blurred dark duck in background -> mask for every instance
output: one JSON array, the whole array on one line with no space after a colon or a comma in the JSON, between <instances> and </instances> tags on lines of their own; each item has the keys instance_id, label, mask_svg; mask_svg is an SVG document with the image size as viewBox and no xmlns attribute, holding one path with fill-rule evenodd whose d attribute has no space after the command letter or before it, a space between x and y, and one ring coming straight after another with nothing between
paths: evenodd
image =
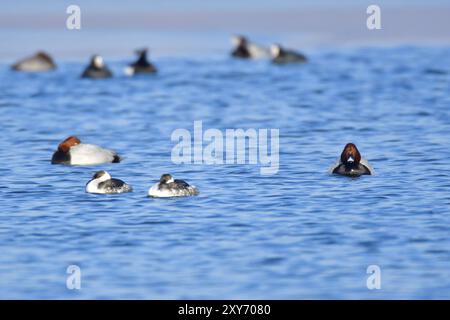
<instances>
[{"instance_id":1,"label":"blurred dark duck in background","mask_svg":"<svg viewBox=\"0 0 450 320\"><path fill-rule=\"evenodd\" d=\"M138 56L138 57L137 61L131 64L126 68L125 69L125 74L130 76L138 74L145 74L156 73L157 71L156 67L151 63L148 61L147 56L148 49L147 48L143 48L143 49L136 50L135 52Z\"/></svg>"},{"instance_id":2,"label":"blurred dark duck in background","mask_svg":"<svg viewBox=\"0 0 450 320\"><path fill-rule=\"evenodd\" d=\"M307 62L307 60L306 56L300 53L296 52L292 50L287 50L277 44L275 44L271 46L271 48L272 62L275 63L279 64L294 63L302 63Z\"/></svg>"},{"instance_id":3,"label":"blurred dark duck in background","mask_svg":"<svg viewBox=\"0 0 450 320\"><path fill-rule=\"evenodd\" d=\"M251 59L270 58L270 50L264 47L251 42L244 36L239 35L232 37L232 42L235 47L231 53L232 57L247 59Z\"/></svg>"},{"instance_id":4,"label":"blurred dark duck in background","mask_svg":"<svg viewBox=\"0 0 450 320\"><path fill-rule=\"evenodd\" d=\"M89 78L96 79L107 78L112 77L112 73L105 64L103 59L102 57L98 55L94 55L91 59L90 63L86 68L82 74L81 78Z\"/></svg>"}]
</instances>

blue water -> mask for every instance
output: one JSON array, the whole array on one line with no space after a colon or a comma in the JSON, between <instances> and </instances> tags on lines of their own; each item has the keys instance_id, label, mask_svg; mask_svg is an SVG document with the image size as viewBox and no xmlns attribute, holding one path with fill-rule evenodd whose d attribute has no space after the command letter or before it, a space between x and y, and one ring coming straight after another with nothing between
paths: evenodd
<instances>
[{"instance_id":1,"label":"blue water","mask_svg":"<svg viewBox=\"0 0 450 320\"><path fill-rule=\"evenodd\" d=\"M156 76L136 78L117 77L101 81L79 80L85 61L73 62L58 61L59 69L54 73L36 74L14 73L3 63L0 68L0 210L0 298L188 298L266 298L270 299L329 298L450 298L450 48L398 47L346 49L309 52L311 62L305 65L276 66L264 61L234 61L225 56L173 58L162 58L155 61L160 70ZM192 131L194 120L203 120L203 128L275 128L280 130L280 170L275 176L261 176L259 165L176 165L171 162L171 133L179 127ZM126 158L122 163L88 167L53 166L49 160L58 143L73 133L84 141L115 149ZM336 161L345 143L353 141L375 168L376 175L352 179L327 174L327 169ZM163 173L170 173L197 186L201 192L198 197L171 199L146 198L147 190ZM102 168L134 186L135 193L109 196L86 194L83 188L94 172ZM66 268L73 263L81 268L81 290L67 290L66 285ZM381 269L381 290L368 290L366 267L377 264ZM129 60L107 61L117 76Z\"/></svg>"}]
</instances>

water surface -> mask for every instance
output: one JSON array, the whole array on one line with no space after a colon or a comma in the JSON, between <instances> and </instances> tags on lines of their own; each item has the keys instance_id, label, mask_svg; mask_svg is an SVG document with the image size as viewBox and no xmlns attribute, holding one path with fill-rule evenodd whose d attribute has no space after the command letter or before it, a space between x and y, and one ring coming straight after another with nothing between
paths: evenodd
<instances>
[{"instance_id":1,"label":"water surface","mask_svg":"<svg viewBox=\"0 0 450 320\"><path fill-rule=\"evenodd\" d=\"M151 77L127 78L119 74L128 61L108 61L117 78L100 81L79 80L85 62L58 61L59 69L53 73L37 74L13 73L5 63L0 68L0 117L2 138L0 142L0 298L188 298L265 298L269 299L332 298L450 298L450 198L448 190L450 186L450 47L394 47L309 52L311 63L297 66L275 66L265 61L235 61L220 55L207 58L186 57L160 58L155 61L161 72ZM203 128L276 128L280 130L280 171L274 176L261 176L258 165L176 165L171 162L171 133L178 128L193 130L194 120L203 120ZM54 166L50 164L50 158L58 143L73 133L84 141L112 148L125 157L124 163L87 167ZM352 179L329 175L327 171L339 155L344 145L352 140L376 169L376 175ZM163 172L197 185L201 192L198 197L174 199L148 199L145 193ZM83 188L94 172L103 169L135 186L135 193L110 196L86 194ZM74 292L66 288L66 268L73 263L81 267L82 289ZM380 266L382 273L382 290L368 290L366 268L373 264Z\"/></svg>"}]
</instances>

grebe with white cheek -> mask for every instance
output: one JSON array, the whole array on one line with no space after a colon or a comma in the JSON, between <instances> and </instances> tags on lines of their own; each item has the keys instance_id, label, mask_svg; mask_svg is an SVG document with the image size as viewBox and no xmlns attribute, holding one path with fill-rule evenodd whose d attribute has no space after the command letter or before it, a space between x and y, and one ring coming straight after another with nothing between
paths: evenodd
<instances>
[{"instance_id":1,"label":"grebe with white cheek","mask_svg":"<svg viewBox=\"0 0 450 320\"><path fill-rule=\"evenodd\" d=\"M183 180L174 180L170 174L163 174L160 179L160 181L149 189L148 194L151 197L171 197L190 196L194 196L199 194L198 189L194 186L190 185Z\"/></svg>"},{"instance_id":2,"label":"grebe with white cheek","mask_svg":"<svg viewBox=\"0 0 450 320\"><path fill-rule=\"evenodd\" d=\"M132 187L121 180L117 179L111 177L108 172L101 170L103 171L97 171L94 175L92 179L86 184L86 193L107 194L114 194L121 193L132 192Z\"/></svg>"}]
</instances>

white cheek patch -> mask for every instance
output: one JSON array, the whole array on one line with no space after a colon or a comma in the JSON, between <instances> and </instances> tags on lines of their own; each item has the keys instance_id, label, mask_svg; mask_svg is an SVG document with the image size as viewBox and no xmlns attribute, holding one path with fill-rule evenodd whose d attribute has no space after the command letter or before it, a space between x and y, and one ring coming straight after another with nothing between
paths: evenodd
<instances>
[{"instance_id":1,"label":"white cheek patch","mask_svg":"<svg viewBox=\"0 0 450 320\"><path fill-rule=\"evenodd\" d=\"M133 68L129 66L124 69L124 74L128 76L132 76L135 72L134 68Z\"/></svg>"},{"instance_id":2,"label":"white cheek patch","mask_svg":"<svg viewBox=\"0 0 450 320\"><path fill-rule=\"evenodd\" d=\"M106 173L97 180L99 180L103 182L104 181L110 180L111 178L110 174L106 172L104 172Z\"/></svg>"},{"instance_id":3,"label":"white cheek patch","mask_svg":"<svg viewBox=\"0 0 450 320\"><path fill-rule=\"evenodd\" d=\"M238 37L232 37L231 42L234 46L238 46L241 42L241 39Z\"/></svg>"},{"instance_id":4,"label":"white cheek patch","mask_svg":"<svg viewBox=\"0 0 450 320\"><path fill-rule=\"evenodd\" d=\"M100 68L104 66L103 58L99 56L98 56L94 58L94 62L95 66L99 67Z\"/></svg>"},{"instance_id":5,"label":"white cheek patch","mask_svg":"<svg viewBox=\"0 0 450 320\"><path fill-rule=\"evenodd\" d=\"M172 177L171 179L166 182L169 183L173 183L174 181L174 180Z\"/></svg>"},{"instance_id":6,"label":"white cheek patch","mask_svg":"<svg viewBox=\"0 0 450 320\"><path fill-rule=\"evenodd\" d=\"M276 45L272 45L274 46L271 46L271 50L270 50L273 57L278 57L280 53L280 49L279 46Z\"/></svg>"}]
</instances>

